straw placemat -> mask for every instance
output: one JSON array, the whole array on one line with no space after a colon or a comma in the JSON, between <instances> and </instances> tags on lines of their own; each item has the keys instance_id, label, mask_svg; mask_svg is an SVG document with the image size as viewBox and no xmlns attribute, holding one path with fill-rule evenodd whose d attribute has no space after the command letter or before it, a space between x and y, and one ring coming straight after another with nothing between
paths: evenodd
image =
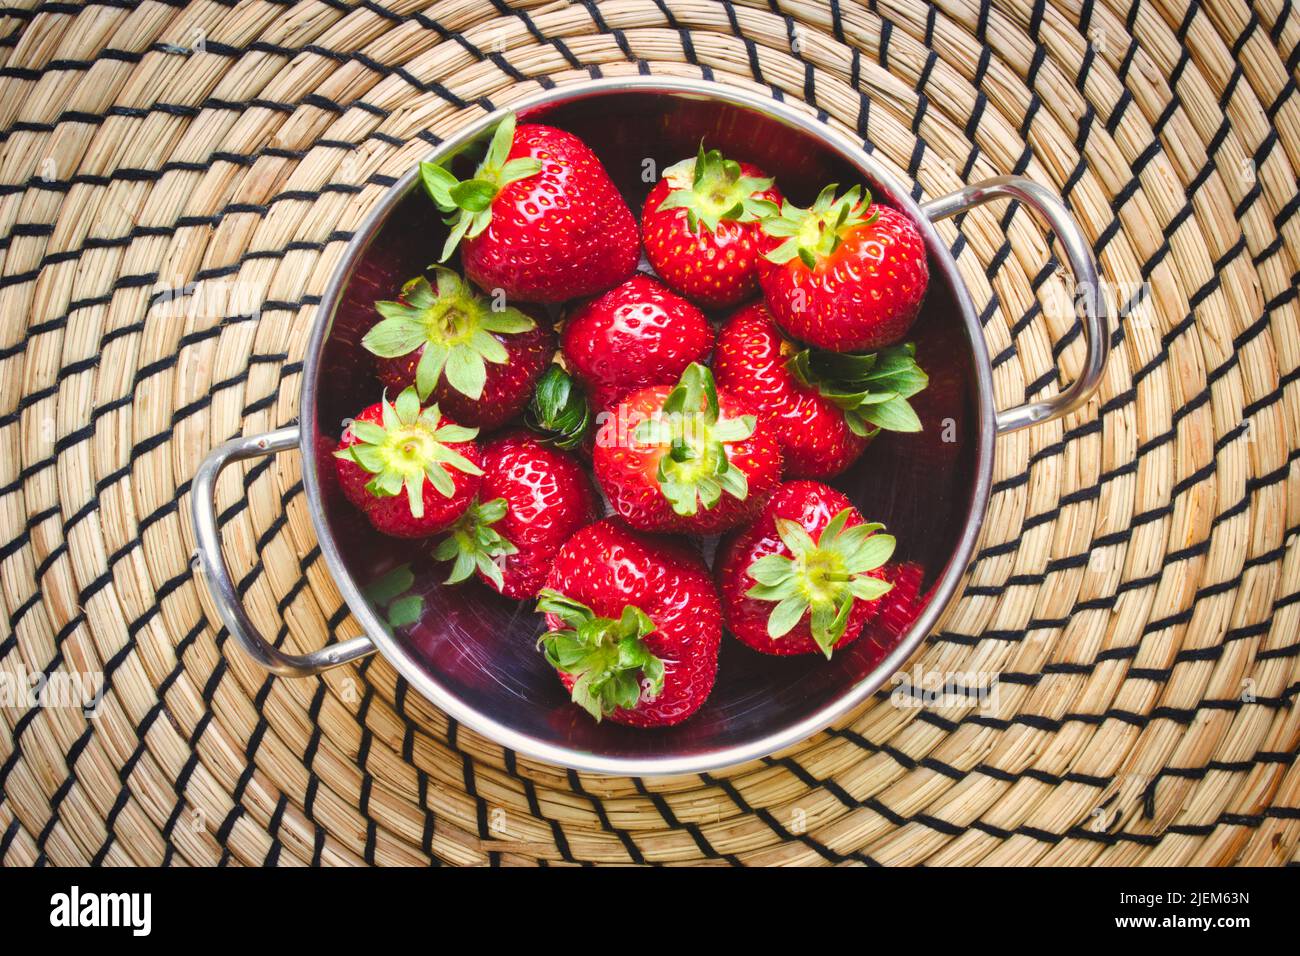
<instances>
[{"instance_id":1,"label":"straw placemat","mask_svg":"<svg viewBox=\"0 0 1300 956\"><path fill-rule=\"evenodd\" d=\"M6 864L590 863L1295 863L1300 842L1300 550L1298 335L1300 15L1289 0L1132 0L720 3L703 0L353 2L11 3L0 14L0 465L0 666L11 675L102 672L107 688L99 713L9 701L0 711L0 856ZM448 721L375 658L315 680L267 680L221 629L192 564L187 492L198 461L213 444L294 421L303 350L321 291L352 230L391 182L464 120L548 85L635 71L712 78L800 103L859 138L930 197L991 174L1023 173L1062 192L1085 228L1123 312L1104 386L1085 414L999 440L993 500L980 553L960 600L914 662L919 670L1000 672L997 709L871 706L790 753L715 775L646 781L578 775L525 760ZM1057 387L1083 355L1052 249L1027 212L995 205L943 226L984 318L1002 408ZM298 652L356 632L322 563L292 453L247 468L241 495L220 502L228 554L258 625Z\"/></svg>"}]
</instances>

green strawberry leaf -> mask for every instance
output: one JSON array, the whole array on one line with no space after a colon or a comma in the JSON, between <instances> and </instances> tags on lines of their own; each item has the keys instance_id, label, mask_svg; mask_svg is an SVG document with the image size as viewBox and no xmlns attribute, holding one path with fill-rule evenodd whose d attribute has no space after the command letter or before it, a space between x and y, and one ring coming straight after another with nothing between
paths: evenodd
<instances>
[{"instance_id":1,"label":"green strawberry leaf","mask_svg":"<svg viewBox=\"0 0 1300 956\"><path fill-rule=\"evenodd\" d=\"M422 181L428 193L438 206L442 209L456 206L451 196L450 191L458 182L455 176L442 166L428 162L421 162L419 165Z\"/></svg>"},{"instance_id":2,"label":"green strawberry leaf","mask_svg":"<svg viewBox=\"0 0 1300 956\"><path fill-rule=\"evenodd\" d=\"M498 339L480 327L472 333L468 343L473 352L478 354L483 360L496 364L506 364L510 358L506 349Z\"/></svg>"},{"instance_id":3,"label":"green strawberry leaf","mask_svg":"<svg viewBox=\"0 0 1300 956\"><path fill-rule=\"evenodd\" d=\"M403 390L394 403L385 396L381 401L382 424L357 419L347 426L356 443L336 450L335 457L351 460L372 476L365 487L375 497L391 497L405 492L412 517L423 517L424 487L426 478L444 497L453 497L456 489L448 470L457 470L473 474L482 474L481 469L447 444L473 440L478 430L449 426L439 427L440 416L436 405L422 408L414 387Z\"/></svg>"},{"instance_id":4,"label":"green strawberry leaf","mask_svg":"<svg viewBox=\"0 0 1300 956\"><path fill-rule=\"evenodd\" d=\"M415 578L409 563L397 566L368 585L365 589L365 595L372 603L378 606L385 606L410 589L415 584Z\"/></svg>"},{"instance_id":5,"label":"green strawberry leaf","mask_svg":"<svg viewBox=\"0 0 1300 956\"><path fill-rule=\"evenodd\" d=\"M765 556L752 563L747 570L749 577L761 584L771 586L779 585L790 576L793 559L778 553L773 553Z\"/></svg>"},{"instance_id":6,"label":"green strawberry leaf","mask_svg":"<svg viewBox=\"0 0 1300 956\"><path fill-rule=\"evenodd\" d=\"M481 357L460 348L449 353L444 370L448 383L459 392L473 399L480 399L486 379L486 368Z\"/></svg>"},{"instance_id":7,"label":"green strawberry leaf","mask_svg":"<svg viewBox=\"0 0 1300 956\"><path fill-rule=\"evenodd\" d=\"M538 380L533 397L524 413L524 420L527 427L538 435L542 441L562 449L571 449L581 445L592 425L593 416L582 391L569 374L560 365L551 365Z\"/></svg>"},{"instance_id":8,"label":"green strawberry leaf","mask_svg":"<svg viewBox=\"0 0 1300 956\"><path fill-rule=\"evenodd\" d=\"M800 596L792 596L779 601L769 616L767 626L768 635L774 639L781 638L796 626L808 609L808 601Z\"/></svg>"},{"instance_id":9,"label":"green strawberry leaf","mask_svg":"<svg viewBox=\"0 0 1300 956\"><path fill-rule=\"evenodd\" d=\"M490 310L480 319L480 327L486 331L504 334L514 334L529 331L536 327L535 321L516 308L510 307L500 311Z\"/></svg>"},{"instance_id":10,"label":"green strawberry leaf","mask_svg":"<svg viewBox=\"0 0 1300 956\"><path fill-rule=\"evenodd\" d=\"M399 424L413 424L417 419L421 410L419 397L413 389L407 389L400 393L393 407ZM385 422L385 428L390 427ZM389 407L385 402L385 409Z\"/></svg>"},{"instance_id":11,"label":"green strawberry leaf","mask_svg":"<svg viewBox=\"0 0 1300 956\"><path fill-rule=\"evenodd\" d=\"M860 413L865 420L882 429L899 432L919 432L923 429L919 418L908 402L901 396L896 396L882 403L864 406Z\"/></svg>"},{"instance_id":12,"label":"green strawberry leaf","mask_svg":"<svg viewBox=\"0 0 1300 956\"><path fill-rule=\"evenodd\" d=\"M485 180L473 179L458 183L449 190L450 197L455 204L463 210L477 213L486 210L490 205L497 192L497 187L492 183Z\"/></svg>"},{"instance_id":13,"label":"green strawberry leaf","mask_svg":"<svg viewBox=\"0 0 1300 956\"><path fill-rule=\"evenodd\" d=\"M440 344L430 343L425 346L416 370L416 387L418 395L423 399L427 399L432 393L443 374L449 353L447 348Z\"/></svg>"},{"instance_id":14,"label":"green strawberry leaf","mask_svg":"<svg viewBox=\"0 0 1300 956\"><path fill-rule=\"evenodd\" d=\"M394 629L410 626L418 622L423 615L424 601L420 595L408 595L392 603L388 610L388 624Z\"/></svg>"},{"instance_id":15,"label":"green strawberry leaf","mask_svg":"<svg viewBox=\"0 0 1300 956\"><path fill-rule=\"evenodd\" d=\"M846 508L836 513L816 534L816 539L802 523L787 518L776 518L776 530L789 554L771 553L752 562L745 573L755 582L746 592L747 597L773 604L767 620L767 633L773 641L785 637L808 614L810 634L828 659L845 633L854 600L874 601L889 591L893 585L872 574L889 560L897 546L894 537L880 533L883 525L864 522L848 528L854 510Z\"/></svg>"},{"instance_id":16,"label":"green strawberry leaf","mask_svg":"<svg viewBox=\"0 0 1300 956\"><path fill-rule=\"evenodd\" d=\"M879 352L860 355L805 349L787 359L786 367L802 384L815 389L844 412L846 423L857 436L870 437L880 430L913 432L922 431L922 423L907 400L928 386L928 377L915 361L915 345L907 344L885 348Z\"/></svg>"},{"instance_id":17,"label":"green strawberry leaf","mask_svg":"<svg viewBox=\"0 0 1300 956\"><path fill-rule=\"evenodd\" d=\"M400 301L378 301L375 308L383 318L362 338L363 347L382 358L397 358L421 350L414 381L421 400L428 400L444 376L451 387L473 399L481 398L486 378L485 362L507 364L511 356L506 344L507 337L535 329L535 321L513 306L498 310L496 299L490 300L451 270L436 266L432 269L437 289L423 275L404 284Z\"/></svg>"},{"instance_id":18,"label":"green strawberry leaf","mask_svg":"<svg viewBox=\"0 0 1300 956\"><path fill-rule=\"evenodd\" d=\"M423 492L424 480L425 475L411 475L404 480L404 486L407 494L408 506L413 517L418 519L424 516L424 496Z\"/></svg>"},{"instance_id":19,"label":"green strawberry leaf","mask_svg":"<svg viewBox=\"0 0 1300 956\"><path fill-rule=\"evenodd\" d=\"M386 358L400 357L413 351L426 341L426 335L422 326L404 317L386 318L371 328L362 339L362 346L375 355ZM377 307L396 304L394 303L376 303Z\"/></svg>"},{"instance_id":20,"label":"green strawberry leaf","mask_svg":"<svg viewBox=\"0 0 1300 956\"><path fill-rule=\"evenodd\" d=\"M361 443L375 445L382 443L385 439L387 434L384 426L368 421L358 419L353 421L350 427L351 432Z\"/></svg>"},{"instance_id":21,"label":"green strawberry leaf","mask_svg":"<svg viewBox=\"0 0 1300 956\"><path fill-rule=\"evenodd\" d=\"M439 258L439 262L446 262L475 223L473 216L461 214L455 217L448 222L451 228Z\"/></svg>"},{"instance_id":22,"label":"green strawberry leaf","mask_svg":"<svg viewBox=\"0 0 1300 956\"><path fill-rule=\"evenodd\" d=\"M618 619L597 616L589 607L551 589L544 589L539 593L538 612L556 615L566 627L543 634L539 643L550 666L575 678L571 694L572 700L587 711L598 721L619 709L633 710L645 699L651 700L662 694L666 676L664 662L650 651L643 639L655 631L655 623L635 605L625 605Z\"/></svg>"},{"instance_id":23,"label":"green strawberry leaf","mask_svg":"<svg viewBox=\"0 0 1300 956\"><path fill-rule=\"evenodd\" d=\"M485 156L471 179L462 182L442 166L421 162L421 179L426 191L439 210L449 217L444 221L451 229L439 261L445 262L464 238L473 238L481 234L490 222L492 205L502 188L513 182L536 175L542 171L542 161L532 157L507 158L513 146L517 120L513 113L505 116L495 129Z\"/></svg>"}]
</instances>

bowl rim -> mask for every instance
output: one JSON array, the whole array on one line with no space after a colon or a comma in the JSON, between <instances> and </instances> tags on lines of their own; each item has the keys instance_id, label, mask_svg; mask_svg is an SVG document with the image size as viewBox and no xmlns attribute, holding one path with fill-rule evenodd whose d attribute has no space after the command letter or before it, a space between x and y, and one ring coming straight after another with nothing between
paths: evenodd
<instances>
[{"instance_id":1,"label":"bowl rim","mask_svg":"<svg viewBox=\"0 0 1300 956\"><path fill-rule=\"evenodd\" d=\"M907 182L887 169L857 142L812 114L793 109L783 101L710 80L637 74L557 86L521 99L469 122L428 152L423 161L435 161L470 144L510 112L521 113L592 97L623 93L661 94L722 102L758 112L813 137L880 186L891 203L910 218L921 232L929 253L957 300L974 361L978 430L973 486L962 531L927 605L894 649L858 682L803 719L749 742L681 755L619 757L553 744L515 729L468 704L438 683L382 622L347 569L341 551L325 521L315 442L319 367L340 298L360 257L396 207L418 183L418 162L393 185L362 220L334 268L319 305L306 350L299 396L300 445L304 491L325 562L347 605L381 653L412 686L446 714L502 746L531 758L570 769L622 776L672 775L708 772L778 753L819 733L866 700L900 670L948 606L968 568L988 506L991 489L995 427L991 368L982 329L968 288L949 249L907 188Z\"/></svg>"}]
</instances>

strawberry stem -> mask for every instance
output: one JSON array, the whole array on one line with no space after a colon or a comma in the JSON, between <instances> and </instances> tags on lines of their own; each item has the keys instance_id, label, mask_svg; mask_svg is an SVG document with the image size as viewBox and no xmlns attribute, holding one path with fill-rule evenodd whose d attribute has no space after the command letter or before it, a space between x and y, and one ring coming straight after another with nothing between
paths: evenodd
<instances>
[{"instance_id":1,"label":"strawberry stem","mask_svg":"<svg viewBox=\"0 0 1300 956\"><path fill-rule=\"evenodd\" d=\"M470 180L460 181L446 168L435 163L421 162L420 167L422 181L428 193L441 211L449 215L444 221L451 229L439 261L445 262L463 238L474 238L483 232L491 220L491 205L502 188L510 183L538 174L542 168L541 160L530 157L507 159L512 147L517 121L515 114L506 114L496 128L485 156Z\"/></svg>"},{"instance_id":2,"label":"strawberry stem","mask_svg":"<svg viewBox=\"0 0 1300 956\"><path fill-rule=\"evenodd\" d=\"M426 480L444 497L451 498L456 493L452 470L481 476L481 469L449 445L473 441L478 429L443 423L437 404L422 408L415 389L411 387L401 393L395 403L389 403L386 394L381 400L382 424L356 419L348 427L357 442L334 452L335 457L352 461L372 476L365 489L376 497L388 497L406 492L412 517L423 518L423 488Z\"/></svg>"},{"instance_id":3,"label":"strawberry stem","mask_svg":"<svg viewBox=\"0 0 1300 956\"><path fill-rule=\"evenodd\" d=\"M785 636L808 614L813 639L828 659L845 631L854 600L876 600L892 589L892 584L868 573L884 565L892 555L896 544L894 536L876 533L885 527L877 522L845 528L852 509L846 508L837 513L823 529L815 542L804 527L791 519L776 518L777 531L792 557L777 553L766 555L751 564L746 573L757 583L746 592L749 597L775 603L767 623L768 634L774 641Z\"/></svg>"},{"instance_id":4,"label":"strawberry stem","mask_svg":"<svg viewBox=\"0 0 1300 956\"><path fill-rule=\"evenodd\" d=\"M659 460L657 478L660 491L678 515L689 516L716 506L724 492L739 500L748 496L748 480L743 470L730 466L727 445L749 438L755 431L757 418L751 414L729 419L721 416L716 387L711 371L699 363L692 363L683 373L678 385L669 393L660 411L651 418L638 424L632 435L633 441L646 445L659 445L668 449Z\"/></svg>"},{"instance_id":5,"label":"strawberry stem","mask_svg":"<svg viewBox=\"0 0 1300 956\"><path fill-rule=\"evenodd\" d=\"M531 331L537 324L520 310L503 304L500 308L450 269L434 265L435 286L422 275L404 284L398 301L378 301L375 306L382 319L368 331L361 341L364 348L382 358L396 358L421 350L416 370L416 387L421 401L426 401L443 376L454 389L472 399L480 399L486 380L486 363L505 364L510 359L507 349L497 337Z\"/></svg>"},{"instance_id":6,"label":"strawberry stem","mask_svg":"<svg viewBox=\"0 0 1300 956\"><path fill-rule=\"evenodd\" d=\"M697 156L670 166L663 172L672 189L658 207L659 211L681 208L685 210L689 229L693 233L697 233L701 222L710 233L715 232L722 221L750 222L778 214L778 206L773 202L759 197L772 186L774 179L744 176L739 162L725 158L718 149L705 151L702 140Z\"/></svg>"},{"instance_id":7,"label":"strawberry stem","mask_svg":"<svg viewBox=\"0 0 1300 956\"><path fill-rule=\"evenodd\" d=\"M618 620L597 616L589 607L552 589L544 589L539 593L538 612L555 615L568 627L545 634L538 640L551 666L575 678L571 693L573 701L586 710L598 721L618 709L631 710L643 699L651 701L663 692L665 673L664 662L649 650L643 639L655 630L654 622L633 604L625 605Z\"/></svg>"},{"instance_id":8,"label":"strawberry stem","mask_svg":"<svg viewBox=\"0 0 1300 956\"><path fill-rule=\"evenodd\" d=\"M786 367L802 384L815 389L844 412L846 421L852 431L861 437L871 437L881 430L904 432L920 432L923 426L908 400L928 386L928 376L915 362L915 344L908 343L865 354L838 353L806 348L787 359Z\"/></svg>"}]
</instances>

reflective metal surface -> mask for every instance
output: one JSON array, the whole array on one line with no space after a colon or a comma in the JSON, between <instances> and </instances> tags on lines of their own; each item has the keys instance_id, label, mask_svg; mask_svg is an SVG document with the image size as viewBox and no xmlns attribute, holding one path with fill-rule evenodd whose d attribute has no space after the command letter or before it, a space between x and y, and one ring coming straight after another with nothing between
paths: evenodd
<instances>
[{"instance_id":1,"label":"reflective metal surface","mask_svg":"<svg viewBox=\"0 0 1300 956\"><path fill-rule=\"evenodd\" d=\"M234 439L213 450L204 460L193 481L191 499L191 513L198 544L200 566L224 624L249 655L268 671L280 676L297 677L311 676L373 653L377 649L367 637L358 637L303 655L286 654L265 640L248 616L222 554L219 528L214 505L215 487L220 474L229 463L291 449L299 445L299 429L290 427L254 437Z\"/></svg>"},{"instance_id":2,"label":"reflective metal surface","mask_svg":"<svg viewBox=\"0 0 1300 956\"><path fill-rule=\"evenodd\" d=\"M715 693L694 718L677 727L645 732L594 721L571 704L534 645L543 623L529 605L507 600L473 581L453 588L440 585L445 572L430 563L427 544L394 541L375 534L335 489L329 456L347 415L376 400L379 387L368 362L358 360L359 338L373 321L373 304L430 263L446 234L411 170L390 192L359 228L324 296L306 356L300 408L304 484L325 560L350 608L373 643L415 688L451 716L511 749L564 767L632 775L702 772L780 751L819 731L866 699L900 668L951 599L971 556L988 500L995 429L989 361L973 305L948 251L905 185L874 161L858 143L803 112L736 88L699 81L636 77L604 80L553 90L514 105L522 120L544 121L581 135L596 149L637 213L659 170L696 150L700 140L763 166L796 202L809 203L824 182L864 181L878 197L916 220L927 242L932 286L913 336L933 384L913 402L934 427L921 435L882 434L855 467L835 481L871 520L883 520L900 540L899 557L924 564L929 603L901 641L870 633L833 659L768 658L725 638ZM276 674L306 674L340 661L282 655L255 635L223 568L211 505L212 482L225 461L283 447L287 431L218 448L195 481L194 506L204 564L225 622L257 659ZM402 564L414 571L410 592L423 605L418 620L393 629L365 592L376 579ZM500 116L494 113L467 126L430 157L465 166ZM1051 410L1023 414L1058 416L1096 383L1089 372ZM984 198L965 191L926 207L937 217ZM369 649L354 641L340 646L355 658ZM1090 345L1107 339L1088 327Z\"/></svg>"},{"instance_id":3,"label":"reflective metal surface","mask_svg":"<svg viewBox=\"0 0 1300 956\"><path fill-rule=\"evenodd\" d=\"M1079 376L1069 387L1052 397L1000 412L996 416L997 433L1001 434L1060 417L1082 406L1100 384L1110 347L1110 329L1097 266L1085 234L1069 212L1061 198L1042 185L1021 177L1003 176L974 184L923 205L921 210L932 222L945 219L999 198L1012 198L1025 203L1055 232L1074 274L1076 310L1080 311L1086 352L1085 364Z\"/></svg>"}]
</instances>

